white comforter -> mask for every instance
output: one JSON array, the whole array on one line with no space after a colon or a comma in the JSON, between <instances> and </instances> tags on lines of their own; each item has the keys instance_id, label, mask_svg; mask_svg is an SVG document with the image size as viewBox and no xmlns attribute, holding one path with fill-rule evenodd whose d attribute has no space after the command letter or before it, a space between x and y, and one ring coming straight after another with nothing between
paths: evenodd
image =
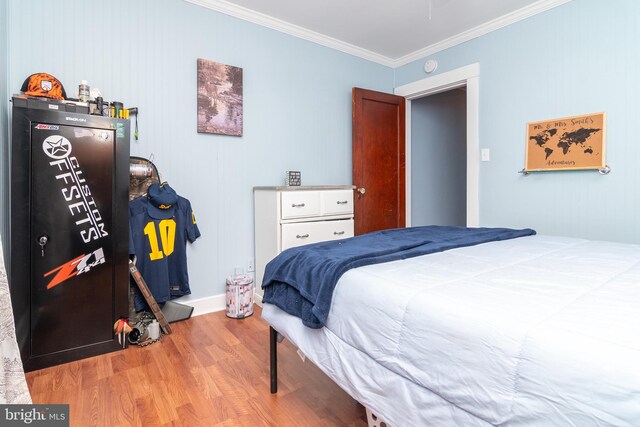
<instances>
[{"instance_id":1,"label":"white comforter","mask_svg":"<svg viewBox=\"0 0 640 427\"><path fill-rule=\"evenodd\" d=\"M531 236L355 269L343 275L336 288L327 326L328 332L381 366L431 392L461 411L493 425L577 425L640 426L640 246L554 237ZM395 399L391 390L377 399Z\"/></svg>"}]
</instances>

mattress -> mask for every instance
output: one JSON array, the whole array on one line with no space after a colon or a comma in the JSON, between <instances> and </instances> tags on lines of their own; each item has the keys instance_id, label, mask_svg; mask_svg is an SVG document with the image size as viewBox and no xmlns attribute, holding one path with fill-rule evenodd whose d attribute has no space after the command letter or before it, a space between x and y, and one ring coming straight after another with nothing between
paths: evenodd
<instances>
[{"instance_id":1,"label":"mattress","mask_svg":"<svg viewBox=\"0 0 640 427\"><path fill-rule=\"evenodd\" d=\"M348 393L394 425L506 425L510 426L591 425L638 426L640 413L640 246L636 245L544 236L533 236L485 244L350 270L338 281L326 327L315 332L271 306L265 305L263 317L284 334Z\"/></svg>"}]
</instances>

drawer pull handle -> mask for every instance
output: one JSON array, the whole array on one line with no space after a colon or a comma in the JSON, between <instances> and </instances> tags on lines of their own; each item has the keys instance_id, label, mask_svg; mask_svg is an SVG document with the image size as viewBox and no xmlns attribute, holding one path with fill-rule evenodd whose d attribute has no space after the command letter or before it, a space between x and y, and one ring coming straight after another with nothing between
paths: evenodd
<instances>
[{"instance_id":1,"label":"drawer pull handle","mask_svg":"<svg viewBox=\"0 0 640 427\"><path fill-rule=\"evenodd\" d=\"M337 232L335 230L333 234L336 235L344 235L345 233L345 231L341 231Z\"/></svg>"},{"instance_id":2,"label":"drawer pull handle","mask_svg":"<svg viewBox=\"0 0 640 427\"><path fill-rule=\"evenodd\" d=\"M307 234L301 235L296 235L296 238L300 239L304 239L309 237L309 236L308 232Z\"/></svg>"},{"instance_id":3,"label":"drawer pull handle","mask_svg":"<svg viewBox=\"0 0 640 427\"><path fill-rule=\"evenodd\" d=\"M298 204L292 204L291 207L296 208L300 207L304 207L305 205L305 203L302 203Z\"/></svg>"},{"instance_id":4,"label":"drawer pull handle","mask_svg":"<svg viewBox=\"0 0 640 427\"><path fill-rule=\"evenodd\" d=\"M342 201L337 201L338 206L339 205L343 205L348 203L348 201L346 200Z\"/></svg>"}]
</instances>

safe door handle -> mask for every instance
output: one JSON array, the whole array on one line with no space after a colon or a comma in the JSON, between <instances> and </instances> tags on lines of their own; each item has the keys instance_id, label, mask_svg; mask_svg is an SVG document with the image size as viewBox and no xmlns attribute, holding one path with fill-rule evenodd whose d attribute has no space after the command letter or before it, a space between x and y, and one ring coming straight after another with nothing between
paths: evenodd
<instances>
[{"instance_id":1,"label":"safe door handle","mask_svg":"<svg viewBox=\"0 0 640 427\"><path fill-rule=\"evenodd\" d=\"M40 245L41 249L41 256L44 256L45 252L45 247L49 240L47 235L41 235L38 239L38 244Z\"/></svg>"}]
</instances>

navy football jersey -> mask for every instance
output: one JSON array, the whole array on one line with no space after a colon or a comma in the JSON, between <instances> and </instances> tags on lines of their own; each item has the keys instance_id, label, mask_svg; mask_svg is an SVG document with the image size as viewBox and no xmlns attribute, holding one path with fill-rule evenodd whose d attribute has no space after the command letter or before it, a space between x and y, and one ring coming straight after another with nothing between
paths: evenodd
<instances>
[{"instance_id":1,"label":"navy football jersey","mask_svg":"<svg viewBox=\"0 0 640 427\"><path fill-rule=\"evenodd\" d=\"M189 200L179 196L173 217L166 219L156 219L149 216L148 209L149 200L145 197L138 198L130 202L130 233L136 258L136 266L146 283L157 303L165 302L173 298L190 294L187 265L186 246L187 241L193 243L200 235ZM149 307L136 286L134 299L136 312Z\"/></svg>"}]
</instances>

